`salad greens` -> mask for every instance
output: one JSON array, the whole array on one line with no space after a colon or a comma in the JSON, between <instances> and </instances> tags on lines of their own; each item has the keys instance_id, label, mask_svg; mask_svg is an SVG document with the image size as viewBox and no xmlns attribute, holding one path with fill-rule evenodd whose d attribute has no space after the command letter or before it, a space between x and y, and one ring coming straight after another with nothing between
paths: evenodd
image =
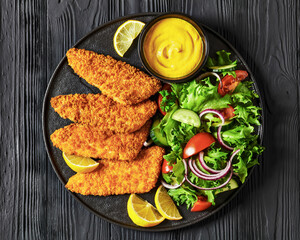
<instances>
[{"instance_id":1,"label":"salad greens","mask_svg":"<svg viewBox=\"0 0 300 240\"><path fill-rule=\"evenodd\" d=\"M172 89L176 96L179 102L179 107L191 110L199 114L202 110L212 108L219 109L226 108L231 103L230 99L230 95L226 95L223 97L221 97L217 90L218 89L218 85L212 83L209 77L199 81L194 80L190 82L182 84L172 84Z\"/></svg>"},{"instance_id":2,"label":"salad greens","mask_svg":"<svg viewBox=\"0 0 300 240\"><path fill-rule=\"evenodd\" d=\"M209 57L208 58L206 65L207 68L212 70L216 72L221 72L223 76L223 77L228 74L229 75L233 75L231 76L236 77L236 73L233 71L237 65L237 60L233 61L230 60L230 57L231 53L224 50L222 50L216 52L217 56L217 59L216 59Z\"/></svg>"},{"instance_id":3,"label":"salad greens","mask_svg":"<svg viewBox=\"0 0 300 240\"><path fill-rule=\"evenodd\" d=\"M219 82L214 79L208 77L201 80L195 80L181 84L172 84L172 93L165 90L161 91L162 99L161 107L168 113L161 120L157 127L163 136L165 137L170 148L168 153L164 157L173 167L173 171L162 175L164 179L169 184L178 184L184 179L184 166L182 162L182 158L183 150L187 142L196 134L203 131L208 132L216 137L218 129L212 126L221 123L220 118L211 113L205 115L202 119L202 123L199 128L173 120L172 115L177 109L182 108L191 110L198 114L206 109L211 109L220 110L226 108L230 105L234 108L234 117L230 119L230 124L223 129L221 133L222 139L235 150L240 149L240 151L232 164L234 173L243 184L248 174L248 169L258 163L258 155L262 153L264 148L258 144L258 137L255 132L255 126L260 125L259 119L261 109L253 104L253 100L259 96L251 89L252 82L248 81L240 82L233 92L222 97L218 92L218 88ZM178 205L185 203L188 207L193 206L197 199L197 195L203 195L207 197L208 201L214 204L216 190L200 190L194 188L186 182L178 188L168 190L169 194ZM204 160L207 165L216 170L224 169L229 158L231 152L221 147L218 143L214 143L205 151ZM233 70L237 64L237 60L233 61L230 60L230 53L223 50L217 52L217 59L209 58L206 66L210 69L219 71L224 75L229 74L236 78L236 74ZM223 183L227 180L223 178L214 181L201 179L189 171L188 176L191 182L201 187L212 188ZM208 173L200 166L197 154L192 158L195 158L197 165L204 173Z\"/></svg>"}]
</instances>

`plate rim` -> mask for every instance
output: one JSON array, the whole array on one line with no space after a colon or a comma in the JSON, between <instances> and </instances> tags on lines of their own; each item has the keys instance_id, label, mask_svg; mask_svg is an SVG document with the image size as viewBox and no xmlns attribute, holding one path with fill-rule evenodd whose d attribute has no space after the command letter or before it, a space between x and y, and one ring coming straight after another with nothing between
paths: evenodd
<instances>
[{"instance_id":1,"label":"plate rim","mask_svg":"<svg viewBox=\"0 0 300 240\"><path fill-rule=\"evenodd\" d=\"M254 166L248 171L248 175L244 183L232 194L222 203L218 207L208 214L201 219L196 219L190 222L184 223L180 225L176 226L172 226L160 228L145 228L138 226L134 226L128 225L122 222L118 222L109 218L105 215L99 213L94 210L87 204L80 199L77 194L72 192L65 188L65 183L62 177L59 173L56 165L54 160L53 160L49 150L49 146L51 145L50 140L46 136L46 106L48 99L49 92L51 87L50 85L57 74L63 62L66 61L66 55L65 55L60 61L53 72L48 83L44 96L42 108L42 124L43 138L45 145L46 151L52 167L60 181L64 186L65 190L90 212L110 223L115 224L130 229L146 232L155 232L170 231L187 227L193 225L202 221L210 217L218 212L237 196L237 195L244 187L248 181L256 166ZM260 120L261 124L258 128L259 142L262 145L264 141L264 128L265 122L264 113L265 105L264 96L260 90L259 90L257 82L248 66L246 62L237 50L232 45L232 44L217 32L204 24L199 23L204 27L204 31L210 31L220 39L231 48L242 63L248 72L253 85L255 91L259 97L259 106L261 109L261 115ZM118 22L128 20L132 18L152 16L155 17L161 14L170 13L168 12L147 12L143 13L131 14L125 16L119 17L100 25L86 34L86 35L79 39L72 47L75 47L87 39L91 35L95 33L101 29ZM263 155L258 155L259 163L261 163ZM196 18L195 20L199 22Z\"/></svg>"}]
</instances>

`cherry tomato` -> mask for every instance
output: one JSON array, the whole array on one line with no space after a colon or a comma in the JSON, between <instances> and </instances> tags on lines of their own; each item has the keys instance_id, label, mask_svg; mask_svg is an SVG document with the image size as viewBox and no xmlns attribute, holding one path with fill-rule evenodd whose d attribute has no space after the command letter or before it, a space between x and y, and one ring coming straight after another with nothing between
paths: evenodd
<instances>
[{"instance_id":1,"label":"cherry tomato","mask_svg":"<svg viewBox=\"0 0 300 240\"><path fill-rule=\"evenodd\" d=\"M165 113L161 108L162 96L160 93L158 96L158 101L159 111L164 115L166 115L166 111ZM164 84L162 88L162 90L166 90L169 92L173 91L171 89L171 85L169 84Z\"/></svg>"},{"instance_id":2,"label":"cherry tomato","mask_svg":"<svg viewBox=\"0 0 300 240\"><path fill-rule=\"evenodd\" d=\"M225 120L227 120L235 116L234 112L234 108L230 105L227 105L230 107L222 109L220 111L223 116Z\"/></svg>"},{"instance_id":3,"label":"cherry tomato","mask_svg":"<svg viewBox=\"0 0 300 240\"><path fill-rule=\"evenodd\" d=\"M202 132L195 135L189 140L184 149L183 154L183 158L186 159L193 155L198 153L203 150L207 148L213 143L215 142L215 141L214 137L210 134L206 132Z\"/></svg>"},{"instance_id":4,"label":"cherry tomato","mask_svg":"<svg viewBox=\"0 0 300 240\"><path fill-rule=\"evenodd\" d=\"M247 71L241 70L235 70L236 75L236 79L239 81L241 81L245 79L245 78L249 76L248 75Z\"/></svg>"},{"instance_id":5,"label":"cherry tomato","mask_svg":"<svg viewBox=\"0 0 300 240\"><path fill-rule=\"evenodd\" d=\"M170 172L173 168L173 166L170 166L167 160L164 159L163 162L162 169L162 173L166 173L165 174Z\"/></svg>"},{"instance_id":6,"label":"cherry tomato","mask_svg":"<svg viewBox=\"0 0 300 240\"><path fill-rule=\"evenodd\" d=\"M200 196L198 196L198 198L197 203L196 201L194 205L191 209L191 212L194 212L206 210L208 208L213 204L209 202L208 202L206 197Z\"/></svg>"},{"instance_id":7,"label":"cherry tomato","mask_svg":"<svg viewBox=\"0 0 300 240\"><path fill-rule=\"evenodd\" d=\"M221 96L225 96L228 93L232 93L238 85L240 81L244 80L248 75L249 74L245 71L241 70L237 70L235 71L236 75L236 78L235 78L231 75L227 75L221 79L223 87L221 87L221 82L218 87L218 92Z\"/></svg>"}]
</instances>

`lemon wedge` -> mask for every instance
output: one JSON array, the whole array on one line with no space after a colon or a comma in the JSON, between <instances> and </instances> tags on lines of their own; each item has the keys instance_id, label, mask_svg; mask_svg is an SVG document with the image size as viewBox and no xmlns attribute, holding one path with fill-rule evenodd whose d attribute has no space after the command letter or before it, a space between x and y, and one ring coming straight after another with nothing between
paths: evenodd
<instances>
[{"instance_id":1,"label":"lemon wedge","mask_svg":"<svg viewBox=\"0 0 300 240\"><path fill-rule=\"evenodd\" d=\"M134 39L137 37L143 28L145 24L143 22L135 20L129 20L125 22L117 29L117 30L114 36L113 42L116 52L122 57L123 57L125 53L129 48L132 44Z\"/></svg>"},{"instance_id":2,"label":"lemon wedge","mask_svg":"<svg viewBox=\"0 0 300 240\"><path fill-rule=\"evenodd\" d=\"M141 198L135 194L131 194L128 201L127 206L128 215L135 224L144 227L150 227L155 226L162 222L165 218L159 213L155 207L145 200Z\"/></svg>"},{"instance_id":3,"label":"lemon wedge","mask_svg":"<svg viewBox=\"0 0 300 240\"><path fill-rule=\"evenodd\" d=\"M175 204L171 198L168 194L166 189L161 185L157 190L155 196L155 204L160 214L165 218L171 220L178 220L182 219L182 217L179 212Z\"/></svg>"},{"instance_id":4,"label":"lemon wedge","mask_svg":"<svg viewBox=\"0 0 300 240\"><path fill-rule=\"evenodd\" d=\"M98 167L99 163L90 158L73 155L65 154L63 151L63 157L67 165L74 171L80 173L85 173L90 172L94 170Z\"/></svg>"}]
</instances>

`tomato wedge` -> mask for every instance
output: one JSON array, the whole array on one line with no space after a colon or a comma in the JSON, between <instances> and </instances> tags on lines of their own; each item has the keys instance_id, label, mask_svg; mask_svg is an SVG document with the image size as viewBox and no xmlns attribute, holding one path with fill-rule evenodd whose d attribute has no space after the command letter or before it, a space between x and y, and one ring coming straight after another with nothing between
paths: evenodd
<instances>
[{"instance_id":1,"label":"tomato wedge","mask_svg":"<svg viewBox=\"0 0 300 240\"><path fill-rule=\"evenodd\" d=\"M232 93L238 85L240 81L244 80L248 75L247 71L241 70L237 70L235 71L236 75L236 78L235 78L231 75L227 75L221 79L222 83L223 84L219 83L218 89L218 93L222 96L224 96L228 93Z\"/></svg>"},{"instance_id":2,"label":"tomato wedge","mask_svg":"<svg viewBox=\"0 0 300 240\"><path fill-rule=\"evenodd\" d=\"M198 198L197 203L196 201L194 205L191 209L191 212L194 212L206 210L208 208L212 205L212 203L207 201L207 198L203 196L198 196Z\"/></svg>"},{"instance_id":3,"label":"tomato wedge","mask_svg":"<svg viewBox=\"0 0 300 240\"><path fill-rule=\"evenodd\" d=\"M189 140L184 149L183 154L183 158L186 159L193 155L198 153L203 150L207 148L213 143L216 141L212 135L206 132L202 132L195 135Z\"/></svg>"},{"instance_id":4,"label":"tomato wedge","mask_svg":"<svg viewBox=\"0 0 300 240\"><path fill-rule=\"evenodd\" d=\"M165 112L161 109L161 105L162 99L163 98L161 94L159 94L158 97L158 101L159 111L164 115L166 115L166 112ZM166 91L170 92L172 91L171 86L170 84L164 84L162 88L162 90L168 90Z\"/></svg>"},{"instance_id":5,"label":"tomato wedge","mask_svg":"<svg viewBox=\"0 0 300 240\"><path fill-rule=\"evenodd\" d=\"M227 120L235 116L234 112L234 108L230 105L227 105L230 107L222 109L220 111L223 116L225 120Z\"/></svg>"},{"instance_id":6,"label":"tomato wedge","mask_svg":"<svg viewBox=\"0 0 300 240\"><path fill-rule=\"evenodd\" d=\"M170 166L167 160L164 159L163 162L162 169L162 173L166 173L165 174L170 172L173 168L173 166Z\"/></svg>"}]
</instances>

